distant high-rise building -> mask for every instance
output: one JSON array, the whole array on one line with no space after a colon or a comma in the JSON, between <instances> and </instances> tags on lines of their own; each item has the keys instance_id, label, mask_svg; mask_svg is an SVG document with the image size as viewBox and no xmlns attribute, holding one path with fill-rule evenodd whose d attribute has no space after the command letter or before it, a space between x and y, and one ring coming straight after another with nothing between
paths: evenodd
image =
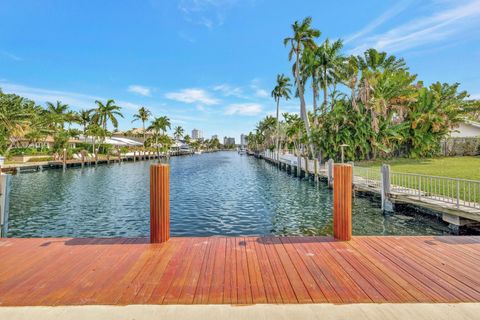
<instances>
[{"instance_id":1,"label":"distant high-rise building","mask_svg":"<svg viewBox=\"0 0 480 320\"><path fill-rule=\"evenodd\" d=\"M203 133L202 131L197 129L193 129L192 132L192 139L198 140L203 139Z\"/></svg>"},{"instance_id":2,"label":"distant high-rise building","mask_svg":"<svg viewBox=\"0 0 480 320\"><path fill-rule=\"evenodd\" d=\"M245 134L241 134L240 139L240 144L243 146L247 144L246 134L245 136Z\"/></svg>"},{"instance_id":3,"label":"distant high-rise building","mask_svg":"<svg viewBox=\"0 0 480 320\"><path fill-rule=\"evenodd\" d=\"M235 145L235 138L231 137L226 137L225 135L224 139L224 143L222 143L226 146L233 145Z\"/></svg>"},{"instance_id":4,"label":"distant high-rise building","mask_svg":"<svg viewBox=\"0 0 480 320\"><path fill-rule=\"evenodd\" d=\"M215 140L215 139L219 140L219 139L218 135L212 135L211 140Z\"/></svg>"}]
</instances>

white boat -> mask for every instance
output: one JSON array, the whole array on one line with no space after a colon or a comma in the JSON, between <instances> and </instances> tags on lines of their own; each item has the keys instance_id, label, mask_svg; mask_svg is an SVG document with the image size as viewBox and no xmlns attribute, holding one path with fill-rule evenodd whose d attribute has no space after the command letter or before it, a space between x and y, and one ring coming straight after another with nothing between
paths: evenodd
<instances>
[{"instance_id":1,"label":"white boat","mask_svg":"<svg viewBox=\"0 0 480 320\"><path fill-rule=\"evenodd\" d=\"M202 151L195 151L194 154L202 154Z\"/></svg>"},{"instance_id":2,"label":"white boat","mask_svg":"<svg viewBox=\"0 0 480 320\"><path fill-rule=\"evenodd\" d=\"M245 155L247 152L245 148L239 148L238 153L240 155Z\"/></svg>"}]
</instances>

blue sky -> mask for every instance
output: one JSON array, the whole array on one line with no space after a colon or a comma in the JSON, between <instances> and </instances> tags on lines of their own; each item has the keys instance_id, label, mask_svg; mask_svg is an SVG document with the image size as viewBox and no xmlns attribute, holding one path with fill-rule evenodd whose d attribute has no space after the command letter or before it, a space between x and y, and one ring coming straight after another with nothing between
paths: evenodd
<instances>
[{"instance_id":1,"label":"blue sky","mask_svg":"<svg viewBox=\"0 0 480 320\"><path fill-rule=\"evenodd\" d=\"M4 92L12 92L31 98L40 104L59 99L76 109L93 107L95 99L114 98L124 109L125 119L120 122L120 130L139 125L131 123L132 115L140 105L150 108L155 116L168 115L174 125L181 125L189 132L194 128L202 129L207 137L215 134L239 137L240 133L252 130L258 120L274 111L275 105L269 94L277 73L289 73L288 50L282 45L282 39L291 34L291 23L310 15L316 27L322 31L321 39L345 39L345 53L358 53L371 46L405 58L412 72L428 84L434 81L458 82L476 98L480 98L480 0L328 1L232 0L68 1L38 0L2 0L0 8L0 85ZM282 105L284 111L298 111L298 101L292 100Z\"/></svg>"}]
</instances>

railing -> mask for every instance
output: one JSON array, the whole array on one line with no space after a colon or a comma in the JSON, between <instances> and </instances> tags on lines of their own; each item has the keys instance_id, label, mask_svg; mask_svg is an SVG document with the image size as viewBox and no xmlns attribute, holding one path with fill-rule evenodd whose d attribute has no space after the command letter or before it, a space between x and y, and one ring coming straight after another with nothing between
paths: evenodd
<instances>
[{"instance_id":1,"label":"railing","mask_svg":"<svg viewBox=\"0 0 480 320\"><path fill-rule=\"evenodd\" d=\"M451 204L458 208L463 207L476 209L480 209L480 181L456 178L396 172L391 172L388 165L383 165L384 169L368 167L353 166L353 181L355 185L378 190L382 195L388 196L388 194L400 194L417 197L420 200L432 200L441 202ZM322 169L329 178L329 185L333 177L333 163L328 162L321 168L318 166L319 173ZM292 165L297 165L297 157L291 154L280 154L280 161L288 163ZM274 160L276 154L267 150L263 155ZM308 171L313 173L314 161L309 159L308 162ZM306 169L305 162L305 158L301 156L301 168Z\"/></svg>"},{"instance_id":2,"label":"railing","mask_svg":"<svg viewBox=\"0 0 480 320\"><path fill-rule=\"evenodd\" d=\"M391 191L393 192L418 196L419 200L423 198L439 201L455 205L458 209L461 206L480 209L480 181L445 177L422 175L418 174L391 172L390 177Z\"/></svg>"},{"instance_id":3,"label":"railing","mask_svg":"<svg viewBox=\"0 0 480 320\"><path fill-rule=\"evenodd\" d=\"M363 186L367 187L380 188L381 186L381 174L378 168L363 167L353 166L353 172L354 176L353 178L354 184Z\"/></svg>"},{"instance_id":4,"label":"railing","mask_svg":"<svg viewBox=\"0 0 480 320\"><path fill-rule=\"evenodd\" d=\"M433 200L451 204L458 208L461 206L476 209L480 209L480 181L456 178L443 177L408 173L392 172L388 169L388 177L383 178L381 169L377 168L363 167L355 166L353 170L354 175L353 180L355 185L371 188L382 190L387 194L394 193L418 197L419 200ZM389 184L384 186L383 184Z\"/></svg>"}]
</instances>

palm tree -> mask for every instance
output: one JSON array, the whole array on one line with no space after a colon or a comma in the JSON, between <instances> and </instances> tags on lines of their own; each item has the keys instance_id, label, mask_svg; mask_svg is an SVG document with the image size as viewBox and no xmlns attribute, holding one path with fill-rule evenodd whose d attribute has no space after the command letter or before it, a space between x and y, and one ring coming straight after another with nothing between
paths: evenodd
<instances>
[{"instance_id":1,"label":"palm tree","mask_svg":"<svg viewBox=\"0 0 480 320\"><path fill-rule=\"evenodd\" d=\"M105 104L98 100L95 101L97 107L94 111L94 116L93 114L92 120L100 126L106 131L107 130L108 122L111 122L114 128L118 128L118 121L117 116L123 118L123 114L120 111L122 107L115 105L115 101L113 99L109 99Z\"/></svg>"},{"instance_id":2,"label":"palm tree","mask_svg":"<svg viewBox=\"0 0 480 320\"><path fill-rule=\"evenodd\" d=\"M184 129L180 126L176 126L174 129L174 135L175 139L180 139L182 138L184 133Z\"/></svg>"},{"instance_id":3,"label":"palm tree","mask_svg":"<svg viewBox=\"0 0 480 320\"><path fill-rule=\"evenodd\" d=\"M343 59L340 55L340 51L343 47L343 43L340 39L330 44L329 39L326 39L317 50L317 54L319 61L321 72L322 87L324 94L323 110L325 111L327 107L328 87L330 83L336 81L339 77L339 70L342 66Z\"/></svg>"},{"instance_id":4,"label":"palm tree","mask_svg":"<svg viewBox=\"0 0 480 320\"><path fill-rule=\"evenodd\" d=\"M351 100L351 104L353 108L356 112L360 112L360 110L357 103L356 90L358 80L359 68L359 63L356 57L352 55L344 60L344 63L341 69L343 83L351 90L350 98Z\"/></svg>"},{"instance_id":5,"label":"palm tree","mask_svg":"<svg viewBox=\"0 0 480 320\"><path fill-rule=\"evenodd\" d=\"M78 122L83 128L83 132L85 143L87 139L87 128L89 124L90 124L92 120L92 116L91 115L92 111L91 109L89 110L83 109L79 111L77 116Z\"/></svg>"},{"instance_id":6,"label":"palm tree","mask_svg":"<svg viewBox=\"0 0 480 320\"><path fill-rule=\"evenodd\" d=\"M148 129L148 130L152 130L154 133L155 140L157 152L157 156L159 157L160 156L159 147L159 139L161 135L165 135L166 130L171 127L170 119L166 116L162 116L154 119Z\"/></svg>"},{"instance_id":7,"label":"palm tree","mask_svg":"<svg viewBox=\"0 0 480 320\"><path fill-rule=\"evenodd\" d=\"M68 104L64 104L60 101L56 101L56 103L54 104L50 102L46 102L47 110L52 122L53 126L58 130L63 130L64 128L64 123L68 121L69 115L69 108Z\"/></svg>"},{"instance_id":8,"label":"palm tree","mask_svg":"<svg viewBox=\"0 0 480 320\"><path fill-rule=\"evenodd\" d=\"M318 48L312 49L307 49L302 56L302 64L301 62L302 71L301 73L303 78L302 80L305 84L310 76L311 78L311 82L313 102L314 126L315 129L317 126L317 104L318 92L320 77L320 65L319 60L317 56Z\"/></svg>"},{"instance_id":9,"label":"palm tree","mask_svg":"<svg viewBox=\"0 0 480 320\"><path fill-rule=\"evenodd\" d=\"M143 145L144 151L145 153L146 134L145 126L145 122L147 122L152 114L151 113L147 108L143 107L141 107L138 111L138 113L133 116L134 120L133 118L132 123L138 120L142 121L143 142Z\"/></svg>"},{"instance_id":10,"label":"palm tree","mask_svg":"<svg viewBox=\"0 0 480 320\"><path fill-rule=\"evenodd\" d=\"M118 128L118 121L117 116L123 118L123 114L120 111L122 107L115 105L115 101L113 99L109 99L105 104L98 100L95 101L97 108L93 110L94 113L92 118L92 122L97 124L103 129L102 142L104 142L105 138L108 133L107 127L109 122L111 122L114 128Z\"/></svg>"},{"instance_id":11,"label":"palm tree","mask_svg":"<svg viewBox=\"0 0 480 320\"><path fill-rule=\"evenodd\" d=\"M310 136L310 126L304 95L304 87L305 83L302 79L300 73L301 69L300 62L305 49L314 49L316 46L314 39L320 36L320 31L311 27L312 17L307 17L300 23L296 20L292 26L293 32L293 36L284 39L284 45L290 44L291 48L289 54L289 62L295 54L295 63L293 67L294 70L295 82L297 89L297 94L300 100L300 115L304 122L307 134L307 136ZM313 145L310 144L311 151L313 155Z\"/></svg>"},{"instance_id":12,"label":"palm tree","mask_svg":"<svg viewBox=\"0 0 480 320\"><path fill-rule=\"evenodd\" d=\"M13 147L17 140L16 138L20 137L24 134L27 127L30 123L30 118L33 106L33 102L29 101L29 100L14 94L4 94L0 89L0 151L5 151L7 152Z\"/></svg>"},{"instance_id":13,"label":"palm tree","mask_svg":"<svg viewBox=\"0 0 480 320\"><path fill-rule=\"evenodd\" d=\"M279 134L280 128L279 113L279 103L281 98L285 98L285 100L290 99L291 89L290 79L283 74L279 74L277 77L277 83L270 95L275 99L277 107L276 108L276 120L277 124L276 135L276 145L275 143L277 154L277 161L279 156Z\"/></svg>"}]
</instances>

